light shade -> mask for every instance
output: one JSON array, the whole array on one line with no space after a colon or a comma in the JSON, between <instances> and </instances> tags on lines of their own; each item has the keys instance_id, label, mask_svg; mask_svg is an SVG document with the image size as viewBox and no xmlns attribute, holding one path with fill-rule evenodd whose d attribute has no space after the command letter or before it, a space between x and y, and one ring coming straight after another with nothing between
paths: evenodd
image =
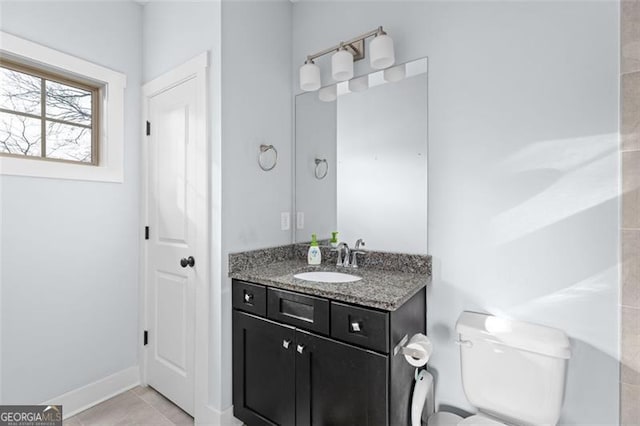
<instances>
[{"instance_id":1,"label":"light shade","mask_svg":"<svg viewBox=\"0 0 640 426\"><path fill-rule=\"evenodd\" d=\"M385 34L379 34L371 42L369 46L370 56L370 64L373 69L382 69L387 68L393 65L395 61L394 47L392 38Z\"/></svg>"},{"instance_id":2,"label":"light shade","mask_svg":"<svg viewBox=\"0 0 640 426\"><path fill-rule=\"evenodd\" d=\"M383 72L384 76L384 80L388 82L396 82L401 80L406 77L406 68L404 63L400 65L385 69Z\"/></svg>"},{"instance_id":3,"label":"light shade","mask_svg":"<svg viewBox=\"0 0 640 426\"><path fill-rule=\"evenodd\" d=\"M360 92L368 89L369 85L369 75L365 75L360 77L353 79L348 82L350 92Z\"/></svg>"},{"instance_id":4,"label":"light shade","mask_svg":"<svg viewBox=\"0 0 640 426\"><path fill-rule=\"evenodd\" d=\"M353 59L353 55L347 51L342 49L333 54L331 60L332 64L332 77L337 81L344 81L348 80L352 78L354 73Z\"/></svg>"},{"instance_id":5,"label":"light shade","mask_svg":"<svg viewBox=\"0 0 640 426\"><path fill-rule=\"evenodd\" d=\"M320 69L317 65L312 62L307 62L300 67L299 74L300 88L304 91L314 91L319 89L321 85Z\"/></svg>"},{"instance_id":6,"label":"light shade","mask_svg":"<svg viewBox=\"0 0 640 426\"><path fill-rule=\"evenodd\" d=\"M321 88L318 93L319 99L324 102L332 102L336 100L337 98L337 88L335 84L333 85Z\"/></svg>"}]
</instances>

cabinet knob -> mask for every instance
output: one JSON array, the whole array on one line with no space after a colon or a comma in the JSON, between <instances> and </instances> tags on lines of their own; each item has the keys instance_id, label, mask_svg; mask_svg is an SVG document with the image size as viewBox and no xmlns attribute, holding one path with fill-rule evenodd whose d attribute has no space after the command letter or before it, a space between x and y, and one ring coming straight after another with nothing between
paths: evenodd
<instances>
[{"instance_id":1,"label":"cabinet knob","mask_svg":"<svg viewBox=\"0 0 640 426\"><path fill-rule=\"evenodd\" d=\"M306 346L298 344L300 345L297 345L297 351L300 355L301 354L304 352L305 347Z\"/></svg>"},{"instance_id":2,"label":"cabinet knob","mask_svg":"<svg viewBox=\"0 0 640 426\"><path fill-rule=\"evenodd\" d=\"M250 303L253 299L253 295L249 293L245 293L244 296L244 298L245 302Z\"/></svg>"},{"instance_id":3,"label":"cabinet knob","mask_svg":"<svg viewBox=\"0 0 640 426\"><path fill-rule=\"evenodd\" d=\"M290 345L291 341L292 340L288 340L284 339L282 344L285 349L288 349Z\"/></svg>"},{"instance_id":4,"label":"cabinet knob","mask_svg":"<svg viewBox=\"0 0 640 426\"><path fill-rule=\"evenodd\" d=\"M359 332L361 331L361 327L359 322L354 322L350 324L352 325L351 326L352 332Z\"/></svg>"}]
</instances>

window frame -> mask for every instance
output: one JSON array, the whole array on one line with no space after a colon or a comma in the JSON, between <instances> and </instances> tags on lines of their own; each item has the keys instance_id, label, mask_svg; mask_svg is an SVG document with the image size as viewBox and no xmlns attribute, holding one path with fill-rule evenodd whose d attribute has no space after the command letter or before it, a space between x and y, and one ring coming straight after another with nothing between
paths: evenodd
<instances>
[{"instance_id":1,"label":"window frame","mask_svg":"<svg viewBox=\"0 0 640 426\"><path fill-rule=\"evenodd\" d=\"M8 59L0 53L0 67L42 79L45 85L48 81L91 92L91 126L53 118L46 116L46 93L41 86L41 115L27 113L0 108L0 112L41 120L41 156L33 156L10 153L0 152L0 156L9 156L17 158L41 161L55 161L90 166L98 166L100 158L99 142L101 125L100 114L100 104L99 100L103 86L94 84L39 68L27 65ZM46 156L46 125L47 121L79 127L89 128L91 132L91 162L55 158Z\"/></svg>"},{"instance_id":2,"label":"window frame","mask_svg":"<svg viewBox=\"0 0 640 426\"><path fill-rule=\"evenodd\" d=\"M55 75L64 77L101 88L96 99L98 103L98 119L97 145L98 161L96 165L81 162L58 159L62 161L42 161L43 157L30 158L22 155L0 155L0 175L25 176L47 178L122 183L124 180L124 97L126 85L126 76L122 73L19 37L0 30L0 56L7 61Z\"/></svg>"}]
</instances>

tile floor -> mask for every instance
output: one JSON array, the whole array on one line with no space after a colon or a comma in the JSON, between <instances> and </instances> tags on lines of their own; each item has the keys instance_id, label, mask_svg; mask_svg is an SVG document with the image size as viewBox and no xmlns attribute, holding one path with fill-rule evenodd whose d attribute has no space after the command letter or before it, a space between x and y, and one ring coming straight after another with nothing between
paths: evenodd
<instances>
[{"instance_id":1,"label":"tile floor","mask_svg":"<svg viewBox=\"0 0 640 426\"><path fill-rule=\"evenodd\" d=\"M65 426L94 426L131 425L170 426L176 425L185 426L194 424L193 418L179 408L151 387L136 387L76 415L63 422Z\"/></svg>"}]
</instances>

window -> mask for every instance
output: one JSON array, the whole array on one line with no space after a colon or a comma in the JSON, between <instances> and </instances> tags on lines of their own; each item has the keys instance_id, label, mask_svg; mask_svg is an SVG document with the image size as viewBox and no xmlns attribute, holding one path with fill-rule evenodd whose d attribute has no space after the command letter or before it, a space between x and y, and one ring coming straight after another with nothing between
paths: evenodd
<instances>
[{"instance_id":1,"label":"window","mask_svg":"<svg viewBox=\"0 0 640 426\"><path fill-rule=\"evenodd\" d=\"M58 75L0 59L0 154L22 157L82 163L93 165L98 165L98 154L99 118L98 107L99 87L93 86Z\"/></svg>"},{"instance_id":2,"label":"window","mask_svg":"<svg viewBox=\"0 0 640 426\"><path fill-rule=\"evenodd\" d=\"M6 175L110 182L124 182L124 121L126 76L122 73L34 42L0 31L0 175ZM130 132L130 138L134 138L135 132Z\"/></svg>"}]
</instances>

